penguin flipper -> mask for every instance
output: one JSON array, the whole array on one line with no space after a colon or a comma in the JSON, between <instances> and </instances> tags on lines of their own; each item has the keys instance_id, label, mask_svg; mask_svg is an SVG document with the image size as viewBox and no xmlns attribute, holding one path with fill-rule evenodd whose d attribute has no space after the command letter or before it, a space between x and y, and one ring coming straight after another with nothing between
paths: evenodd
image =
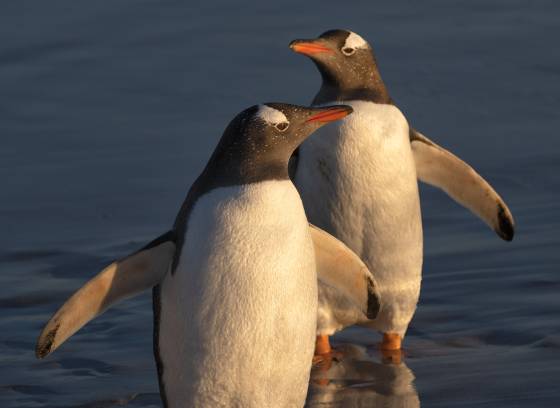
<instances>
[{"instance_id":1,"label":"penguin flipper","mask_svg":"<svg viewBox=\"0 0 560 408\"><path fill-rule=\"evenodd\" d=\"M109 265L71 296L64 304L51 318L40 334L36 347L36 358L44 358L56 349L83 326L115 303L139 293L158 284L168 271L175 252L174 232L170 231L154 240L140 250L124 258Z\"/></svg>"},{"instance_id":2,"label":"penguin flipper","mask_svg":"<svg viewBox=\"0 0 560 408\"><path fill-rule=\"evenodd\" d=\"M375 319L380 309L380 300L377 286L370 271L360 258L344 244L333 236L313 225L309 224L315 252L319 286L328 286L331 294L336 290L336 297L340 299L340 304L346 303L354 305L369 319Z\"/></svg>"},{"instance_id":3,"label":"penguin flipper","mask_svg":"<svg viewBox=\"0 0 560 408\"><path fill-rule=\"evenodd\" d=\"M495 190L473 168L453 154L439 146L417 131L410 128L410 139L418 177L421 181L440 188L456 201L473 212L487 224L504 240L511 241L514 235L514 222L511 212L505 203Z\"/></svg>"}]
</instances>

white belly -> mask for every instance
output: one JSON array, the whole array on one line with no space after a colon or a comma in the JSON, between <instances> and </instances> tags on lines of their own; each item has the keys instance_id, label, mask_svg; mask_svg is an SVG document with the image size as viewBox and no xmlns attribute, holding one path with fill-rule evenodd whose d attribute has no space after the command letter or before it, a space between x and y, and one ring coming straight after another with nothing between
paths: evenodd
<instances>
[{"instance_id":1,"label":"white belly","mask_svg":"<svg viewBox=\"0 0 560 408\"><path fill-rule=\"evenodd\" d=\"M316 326L317 286L314 252L302 203L292 183L288 181L268 181L241 187L231 187L215 190L199 199L189 218L187 233L179 264L174 275L168 275L161 286L161 302L159 346L163 369L164 390L170 406L191 407L280 407L303 406L308 386Z\"/></svg>"},{"instance_id":2,"label":"white belly","mask_svg":"<svg viewBox=\"0 0 560 408\"><path fill-rule=\"evenodd\" d=\"M422 258L422 228L415 165L410 146L406 119L396 107L366 102L344 101L354 108L354 113L343 120L320 129L301 146L300 155L295 183L301 195L309 221L338 237L361 257L373 273L379 286L382 303L380 314L371 326L381 331L404 333L415 311L420 289Z\"/></svg>"}]
</instances>

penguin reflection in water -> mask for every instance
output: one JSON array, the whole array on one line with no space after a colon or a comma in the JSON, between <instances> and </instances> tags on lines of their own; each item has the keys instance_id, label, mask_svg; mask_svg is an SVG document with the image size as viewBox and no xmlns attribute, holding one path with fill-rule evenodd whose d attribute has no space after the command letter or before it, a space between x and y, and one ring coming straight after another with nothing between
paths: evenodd
<instances>
[{"instance_id":1,"label":"penguin reflection in water","mask_svg":"<svg viewBox=\"0 0 560 408\"><path fill-rule=\"evenodd\" d=\"M72 296L51 319L39 337L36 353L41 358L49 354L87 322L121 299L154 287L154 347L162 398L165 406L190 407L282 407L303 406L307 391L313 353L317 318L318 286L328 285L364 314L374 318L379 308L373 278L362 261L343 244L328 234L308 224L301 200L288 175L288 161L296 147L314 131L326 123L345 117L353 111L347 106L308 108L285 104L269 103L247 109L232 120L205 168L191 188L171 230L132 255L110 265Z\"/></svg>"},{"instance_id":2,"label":"penguin reflection in water","mask_svg":"<svg viewBox=\"0 0 560 408\"><path fill-rule=\"evenodd\" d=\"M304 142L295 154L290 167L294 182L300 194L310 221L340 239L361 257L374 275L383 301L383 306L376 320L360 322L381 332L384 336L380 347L389 354L401 348L401 342L415 311L420 292L423 245L418 179L441 189L481 218L504 240L511 241L514 233L514 221L506 204L487 182L467 164L411 127L391 98L382 80L370 45L356 33L344 30L330 30L313 40L295 40L289 45L293 51L308 56L316 65L322 75L322 84L313 101L314 106L342 103L352 106L354 113L331 127L320 130L319 135ZM343 304L332 302L322 295L318 317L317 357L329 358L331 352L328 336L348 325L346 309Z\"/></svg>"},{"instance_id":3,"label":"penguin reflection in water","mask_svg":"<svg viewBox=\"0 0 560 408\"><path fill-rule=\"evenodd\" d=\"M306 403L306 407L312 408L341 407L347 408L370 407L397 408L417 408L421 406L418 393L414 384L415 376L409 367L402 361L397 363L384 360L380 362L371 357L364 347L351 344L343 344L337 349L345 355L343 359L333 361L329 368L319 367L312 368L310 386Z\"/></svg>"}]
</instances>

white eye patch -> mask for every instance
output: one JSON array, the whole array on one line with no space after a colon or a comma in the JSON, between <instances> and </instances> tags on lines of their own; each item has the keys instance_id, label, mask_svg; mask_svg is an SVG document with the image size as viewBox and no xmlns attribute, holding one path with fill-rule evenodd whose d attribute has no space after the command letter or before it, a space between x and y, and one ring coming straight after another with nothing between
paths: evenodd
<instances>
[{"instance_id":1,"label":"white eye patch","mask_svg":"<svg viewBox=\"0 0 560 408\"><path fill-rule=\"evenodd\" d=\"M349 36L347 38L343 47L343 49L346 48L356 49L359 48L366 48L368 47L368 43L360 36L356 33L350 32Z\"/></svg>"},{"instance_id":2,"label":"white eye patch","mask_svg":"<svg viewBox=\"0 0 560 408\"><path fill-rule=\"evenodd\" d=\"M270 107L266 105L259 105L259 109L255 115L267 123L273 125L284 122L290 123L289 122L285 115L280 111L276 109Z\"/></svg>"}]
</instances>

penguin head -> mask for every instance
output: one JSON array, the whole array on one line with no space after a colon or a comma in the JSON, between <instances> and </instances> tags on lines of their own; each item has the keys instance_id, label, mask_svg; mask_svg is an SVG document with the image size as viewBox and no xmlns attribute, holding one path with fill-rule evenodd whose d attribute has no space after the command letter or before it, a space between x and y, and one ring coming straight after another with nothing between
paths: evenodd
<instances>
[{"instance_id":1,"label":"penguin head","mask_svg":"<svg viewBox=\"0 0 560 408\"><path fill-rule=\"evenodd\" d=\"M347 92L360 89L369 89L373 91L380 92L387 98L386 91L377 68L377 64L371 46L360 36L352 31L335 29L327 31L314 39L298 39L291 42L289 46L295 52L308 56L317 66L323 78L323 84Z\"/></svg>"},{"instance_id":2,"label":"penguin head","mask_svg":"<svg viewBox=\"0 0 560 408\"><path fill-rule=\"evenodd\" d=\"M227 127L209 163L214 168L224 169L232 175L236 174L245 182L266 179L288 178L287 168L290 157L296 148L311 134L320 127L330 122L343 118L352 112L352 108L344 105L339 105L315 108L279 103L267 103L253 106L238 114Z\"/></svg>"},{"instance_id":3,"label":"penguin head","mask_svg":"<svg viewBox=\"0 0 560 408\"><path fill-rule=\"evenodd\" d=\"M318 128L330 122L343 118L352 112L352 107L343 105L339 105L315 108L279 103L266 103L257 106L252 116L252 120L246 128L244 141L253 145L258 145L262 151L273 157L277 157L287 161L298 146Z\"/></svg>"}]
</instances>

